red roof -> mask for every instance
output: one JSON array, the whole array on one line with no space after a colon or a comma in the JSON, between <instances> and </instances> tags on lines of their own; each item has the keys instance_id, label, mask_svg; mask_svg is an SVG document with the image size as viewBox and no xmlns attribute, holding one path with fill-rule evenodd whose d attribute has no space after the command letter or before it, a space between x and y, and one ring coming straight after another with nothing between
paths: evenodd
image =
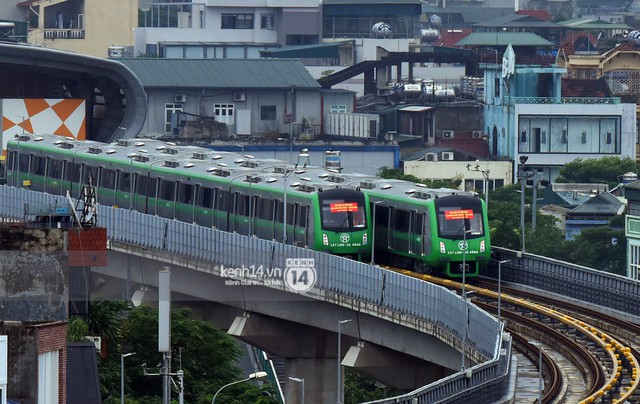
<instances>
[{"instance_id":1,"label":"red roof","mask_svg":"<svg viewBox=\"0 0 640 404\"><path fill-rule=\"evenodd\" d=\"M526 15L534 17L544 21L552 21L552 18L549 12L545 10L519 10L516 14L522 15Z\"/></svg>"},{"instance_id":2,"label":"red roof","mask_svg":"<svg viewBox=\"0 0 640 404\"><path fill-rule=\"evenodd\" d=\"M456 47L455 44L473 32L470 28L461 28L459 29L447 29L443 31L440 37L434 43L435 46Z\"/></svg>"},{"instance_id":3,"label":"red roof","mask_svg":"<svg viewBox=\"0 0 640 404\"><path fill-rule=\"evenodd\" d=\"M561 84L561 96L564 97L613 97L610 89L604 78L594 79L585 79L563 78Z\"/></svg>"}]
</instances>

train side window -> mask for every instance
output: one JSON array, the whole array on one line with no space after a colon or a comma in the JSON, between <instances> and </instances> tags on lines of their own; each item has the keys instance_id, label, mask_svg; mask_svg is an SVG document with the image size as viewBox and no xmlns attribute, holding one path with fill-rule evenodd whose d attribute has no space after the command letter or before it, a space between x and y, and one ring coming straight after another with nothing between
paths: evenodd
<instances>
[{"instance_id":1,"label":"train side window","mask_svg":"<svg viewBox=\"0 0 640 404\"><path fill-rule=\"evenodd\" d=\"M65 179L66 181L75 182L79 182L81 177L81 164L77 163L70 162L66 162L65 171Z\"/></svg>"},{"instance_id":2,"label":"train side window","mask_svg":"<svg viewBox=\"0 0 640 404\"><path fill-rule=\"evenodd\" d=\"M398 209L396 210L395 229L395 230L404 232L408 232L410 228L410 212L404 210Z\"/></svg>"},{"instance_id":3,"label":"train side window","mask_svg":"<svg viewBox=\"0 0 640 404\"><path fill-rule=\"evenodd\" d=\"M7 162L6 166L7 170L13 170L14 160L15 162L15 151L9 151L7 155Z\"/></svg>"},{"instance_id":4,"label":"train side window","mask_svg":"<svg viewBox=\"0 0 640 404\"><path fill-rule=\"evenodd\" d=\"M377 204L379 205L374 205L375 207L375 215L376 213L375 221L376 221L375 225L386 227L388 226L389 218L389 207L387 206L381 206L381 204Z\"/></svg>"},{"instance_id":5,"label":"train side window","mask_svg":"<svg viewBox=\"0 0 640 404\"><path fill-rule=\"evenodd\" d=\"M136 187L136 193L140 195L148 196L148 188L147 190L148 182L148 177L146 176L139 176L138 179Z\"/></svg>"},{"instance_id":6,"label":"train side window","mask_svg":"<svg viewBox=\"0 0 640 404\"><path fill-rule=\"evenodd\" d=\"M216 209L222 211L227 211L228 209L229 193L228 191L219 191L219 196L217 200L217 204Z\"/></svg>"},{"instance_id":7,"label":"train side window","mask_svg":"<svg viewBox=\"0 0 640 404\"><path fill-rule=\"evenodd\" d=\"M307 217L308 207L306 206L300 205L298 211L298 213L297 226L302 227L307 227Z\"/></svg>"},{"instance_id":8,"label":"train side window","mask_svg":"<svg viewBox=\"0 0 640 404\"><path fill-rule=\"evenodd\" d=\"M187 204L192 204L193 198L193 190L194 186L192 184L180 183L179 184L178 196L178 200L180 203Z\"/></svg>"},{"instance_id":9,"label":"train side window","mask_svg":"<svg viewBox=\"0 0 640 404\"><path fill-rule=\"evenodd\" d=\"M110 169L105 169L103 168L101 173L100 182L100 187L112 190L115 188L116 173L114 170Z\"/></svg>"},{"instance_id":10,"label":"train side window","mask_svg":"<svg viewBox=\"0 0 640 404\"><path fill-rule=\"evenodd\" d=\"M132 175L128 172L124 172L120 171L119 174L118 189L123 192L130 192L131 188L131 179Z\"/></svg>"},{"instance_id":11,"label":"train side window","mask_svg":"<svg viewBox=\"0 0 640 404\"><path fill-rule=\"evenodd\" d=\"M262 198L264 199L260 199L260 207L259 211L258 216L260 219L269 220L273 220L274 202L273 200L266 199Z\"/></svg>"},{"instance_id":12,"label":"train side window","mask_svg":"<svg viewBox=\"0 0 640 404\"><path fill-rule=\"evenodd\" d=\"M173 181L161 179L160 182L160 189L159 198L166 201L175 201L175 193L176 183Z\"/></svg>"},{"instance_id":13,"label":"train side window","mask_svg":"<svg viewBox=\"0 0 640 404\"><path fill-rule=\"evenodd\" d=\"M91 185L95 187L98 176L98 167L86 166L83 175L83 184L86 185Z\"/></svg>"},{"instance_id":14,"label":"train side window","mask_svg":"<svg viewBox=\"0 0 640 404\"><path fill-rule=\"evenodd\" d=\"M44 176L46 172L46 157L38 156L33 156L32 160L31 161L31 173L35 175L42 176Z\"/></svg>"},{"instance_id":15,"label":"train side window","mask_svg":"<svg viewBox=\"0 0 640 404\"><path fill-rule=\"evenodd\" d=\"M199 190L197 204L198 206L211 209L213 206L214 197L215 193L214 194L214 189L210 188L202 187Z\"/></svg>"},{"instance_id":16,"label":"train side window","mask_svg":"<svg viewBox=\"0 0 640 404\"><path fill-rule=\"evenodd\" d=\"M286 214L287 218L287 225L292 225L294 224L294 220L295 206L297 206L293 204L287 203L287 210Z\"/></svg>"},{"instance_id":17,"label":"train side window","mask_svg":"<svg viewBox=\"0 0 640 404\"><path fill-rule=\"evenodd\" d=\"M62 175L62 170L63 164L62 160L60 160L50 159L50 162L48 170L48 177L54 179L61 179Z\"/></svg>"},{"instance_id":18,"label":"train side window","mask_svg":"<svg viewBox=\"0 0 640 404\"><path fill-rule=\"evenodd\" d=\"M18 168L20 172L27 173L29 172L29 167L30 155L28 154L24 154L24 153L19 155L19 161Z\"/></svg>"},{"instance_id":19,"label":"train side window","mask_svg":"<svg viewBox=\"0 0 640 404\"><path fill-rule=\"evenodd\" d=\"M245 195L243 195L236 193L236 204L237 202L236 210L236 214L244 216L248 216L249 208L249 197Z\"/></svg>"}]
</instances>

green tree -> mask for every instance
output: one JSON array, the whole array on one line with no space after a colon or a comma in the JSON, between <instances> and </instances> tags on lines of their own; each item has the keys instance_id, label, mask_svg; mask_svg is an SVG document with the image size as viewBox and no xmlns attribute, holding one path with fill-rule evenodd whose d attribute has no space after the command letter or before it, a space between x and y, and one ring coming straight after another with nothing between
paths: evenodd
<instances>
[{"instance_id":1,"label":"green tree","mask_svg":"<svg viewBox=\"0 0 640 404\"><path fill-rule=\"evenodd\" d=\"M70 342L75 342L88 341L84 338L88 335L89 328L86 322L80 317L74 316L69 321L67 327L67 340Z\"/></svg>"},{"instance_id":2,"label":"green tree","mask_svg":"<svg viewBox=\"0 0 640 404\"><path fill-rule=\"evenodd\" d=\"M623 275L626 273L626 238L623 229L613 229L608 226L601 226L583 230L574 240L568 243L570 247L567 261L602 271Z\"/></svg>"},{"instance_id":3,"label":"green tree","mask_svg":"<svg viewBox=\"0 0 640 404\"><path fill-rule=\"evenodd\" d=\"M586 160L578 159L566 164L560 169L559 176L555 182L590 183L605 183L612 187L621 182L619 177L628 172L638 173L638 166L635 160L628 157L623 158L615 157L603 157L599 159L588 159Z\"/></svg>"},{"instance_id":4,"label":"green tree","mask_svg":"<svg viewBox=\"0 0 640 404\"><path fill-rule=\"evenodd\" d=\"M402 394L402 392L389 388L368 378L363 376L350 368L346 368L345 373L345 393L344 400L345 404L353 404L387 398Z\"/></svg>"},{"instance_id":5,"label":"green tree","mask_svg":"<svg viewBox=\"0 0 640 404\"><path fill-rule=\"evenodd\" d=\"M424 184L431 188L449 188L458 189L462 182L462 178L455 178L452 180L431 180L421 179L413 175L405 175L401 169L396 169L385 167L381 167L378 174L381 178L388 179L394 179Z\"/></svg>"},{"instance_id":6,"label":"green tree","mask_svg":"<svg viewBox=\"0 0 640 404\"><path fill-rule=\"evenodd\" d=\"M243 378L237 363L243 351L234 339L215 327L212 323L193 319L188 309L175 309L171 316L172 371L176 371L180 362L185 375L185 403L210 403L213 396L218 389L226 384ZM142 364L146 364L149 373L157 374L159 369L155 366L163 360L157 346L158 330L158 311L147 306L125 310L118 304L100 306L105 311L104 316L119 318L121 323L121 332L117 333L119 350L110 351L106 359L100 361L100 378L103 391L103 400L106 404L119 402L120 370L120 354L126 352L136 352L135 356L128 356L125 368L125 378L128 401L133 404L159 403L162 390L161 377L143 375ZM226 388L216 400L219 404L242 403L252 403L271 404L276 402L273 398L273 386L266 384L260 387L247 383L243 383ZM108 315L110 309L112 314Z\"/></svg>"}]
</instances>

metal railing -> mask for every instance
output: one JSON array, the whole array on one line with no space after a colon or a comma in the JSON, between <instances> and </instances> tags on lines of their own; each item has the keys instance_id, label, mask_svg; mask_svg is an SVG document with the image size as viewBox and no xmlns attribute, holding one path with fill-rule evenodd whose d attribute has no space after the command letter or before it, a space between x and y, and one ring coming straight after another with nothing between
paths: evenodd
<instances>
[{"instance_id":1,"label":"metal railing","mask_svg":"<svg viewBox=\"0 0 640 404\"><path fill-rule=\"evenodd\" d=\"M502 105L529 104L584 104L588 105L603 104L620 104L622 100L618 97L512 97L506 97L502 97Z\"/></svg>"}]
</instances>

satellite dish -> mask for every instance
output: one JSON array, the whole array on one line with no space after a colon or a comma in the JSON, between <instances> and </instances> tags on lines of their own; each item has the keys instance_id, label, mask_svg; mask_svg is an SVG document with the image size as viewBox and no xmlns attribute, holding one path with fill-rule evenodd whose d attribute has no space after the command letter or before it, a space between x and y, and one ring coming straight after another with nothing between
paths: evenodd
<instances>
[{"instance_id":1,"label":"satellite dish","mask_svg":"<svg viewBox=\"0 0 640 404\"><path fill-rule=\"evenodd\" d=\"M634 46L640 46L640 31L636 30L633 30L627 34L627 39L631 41Z\"/></svg>"},{"instance_id":2,"label":"satellite dish","mask_svg":"<svg viewBox=\"0 0 640 404\"><path fill-rule=\"evenodd\" d=\"M441 26L442 24L442 19L439 15L435 14L434 14L429 17L429 22L431 26L432 27L437 28Z\"/></svg>"},{"instance_id":3,"label":"satellite dish","mask_svg":"<svg viewBox=\"0 0 640 404\"><path fill-rule=\"evenodd\" d=\"M391 27L388 23L382 22L378 22L372 26L371 32L372 32L374 38L387 38L391 37L392 33Z\"/></svg>"}]
</instances>

